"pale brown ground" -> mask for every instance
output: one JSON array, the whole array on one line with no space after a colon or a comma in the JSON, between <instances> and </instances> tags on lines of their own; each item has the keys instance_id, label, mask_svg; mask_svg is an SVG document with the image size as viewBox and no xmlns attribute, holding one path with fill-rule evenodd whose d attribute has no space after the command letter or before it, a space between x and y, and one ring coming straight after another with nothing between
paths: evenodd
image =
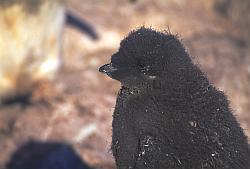
<instances>
[{"instance_id":1,"label":"pale brown ground","mask_svg":"<svg viewBox=\"0 0 250 169\"><path fill-rule=\"evenodd\" d=\"M246 132L250 137L250 53L249 44L243 40L237 30L224 18L215 18L219 16L211 9L211 4L201 4L196 0L189 1L181 0L168 1L160 0L146 0L133 3L123 0L107 0L103 1L93 0L70 0L69 9L94 26L100 36L99 41L93 41L86 36L69 27L65 27L64 50L63 55L64 65L54 83L44 82L39 83L33 95L33 103L25 107L18 104L0 107L0 169L8 160L11 153L20 145L30 139L34 139L46 141L58 141L72 144L76 150L84 159L88 163L96 168L111 169L115 168L113 159L110 151L112 115L119 83L104 76L98 72L98 67L108 61L111 54L116 51L119 46L119 42L129 31L142 25L151 26L159 30L169 30L181 37L189 52L195 60L208 75L209 79L220 89L228 95L231 102L231 106Z\"/></svg>"}]
</instances>

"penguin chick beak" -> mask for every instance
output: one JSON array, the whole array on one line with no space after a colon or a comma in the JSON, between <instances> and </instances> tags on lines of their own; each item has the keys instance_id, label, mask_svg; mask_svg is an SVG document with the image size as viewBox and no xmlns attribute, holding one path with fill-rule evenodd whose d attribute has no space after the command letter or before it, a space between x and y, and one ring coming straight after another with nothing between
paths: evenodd
<instances>
[{"instance_id":1,"label":"penguin chick beak","mask_svg":"<svg viewBox=\"0 0 250 169\"><path fill-rule=\"evenodd\" d=\"M110 64L106 64L102 66L99 68L99 72L109 75L113 73L111 72L117 71L115 70L119 70L117 68L112 65L112 63L108 63Z\"/></svg>"}]
</instances>

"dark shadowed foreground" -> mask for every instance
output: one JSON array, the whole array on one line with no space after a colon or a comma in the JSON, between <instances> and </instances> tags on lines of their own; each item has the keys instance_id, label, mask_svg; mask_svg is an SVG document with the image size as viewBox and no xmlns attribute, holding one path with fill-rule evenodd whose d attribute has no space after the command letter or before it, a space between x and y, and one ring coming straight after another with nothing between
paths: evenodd
<instances>
[{"instance_id":1,"label":"dark shadowed foreground","mask_svg":"<svg viewBox=\"0 0 250 169\"><path fill-rule=\"evenodd\" d=\"M87 165L82 162L81 157L79 157L71 146L66 144L53 142L42 142L31 140L33 141L29 141L20 147L19 149L14 152L11 158L6 167L8 169L90 169Z\"/></svg>"}]
</instances>

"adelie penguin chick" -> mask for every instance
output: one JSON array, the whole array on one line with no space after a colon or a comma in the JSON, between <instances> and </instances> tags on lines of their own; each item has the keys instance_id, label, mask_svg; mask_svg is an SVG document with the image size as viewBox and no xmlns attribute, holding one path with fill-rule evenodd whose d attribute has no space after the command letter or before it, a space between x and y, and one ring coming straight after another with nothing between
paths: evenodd
<instances>
[{"instance_id":1,"label":"adelie penguin chick","mask_svg":"<svg viewBox=\"0 0 250 169\"><path fill-rule=\"evenodd\" d=\"M226 97L223 93L217 89L210 83L205 75L191 60L185 49L177 37L168 33L163 33L147 28L143 27L132 32L121 42L119 51L111 57L111 63L105 65L100 67L99 71L105 73L112 78L121 82L122 86L119 92L113 117L113 123L112 150L116 163L118 169L250 169L250 152L248 147L247 138L236 119L233 115Z\"/></svg>"}]
</instances>

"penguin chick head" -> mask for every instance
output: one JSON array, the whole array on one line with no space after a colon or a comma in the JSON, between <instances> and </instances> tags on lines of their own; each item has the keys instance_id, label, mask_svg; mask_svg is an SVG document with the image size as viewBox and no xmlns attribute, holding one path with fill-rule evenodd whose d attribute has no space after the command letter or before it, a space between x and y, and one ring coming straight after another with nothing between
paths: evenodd
<instances>
[{"instance_id":1,"label":"penguin chick head","mask_svg":"<svg viewBox=\"0 0 250 169\"><path fill-rule=\"evenodd\" d=\"M146 82L150 80L161 78L164 74L166 72L174 67L184 65L181 63L189 62L190 60L184 49L182 45L176 36L166 33L162 33L149 28L142 27L131 32L126 38L121 41L119 51L111 56L111 62L100 67L99 71L106 74L110 77L114 79L119 81L124 84L137 82Z\"/></svg>"}]
</instances>

